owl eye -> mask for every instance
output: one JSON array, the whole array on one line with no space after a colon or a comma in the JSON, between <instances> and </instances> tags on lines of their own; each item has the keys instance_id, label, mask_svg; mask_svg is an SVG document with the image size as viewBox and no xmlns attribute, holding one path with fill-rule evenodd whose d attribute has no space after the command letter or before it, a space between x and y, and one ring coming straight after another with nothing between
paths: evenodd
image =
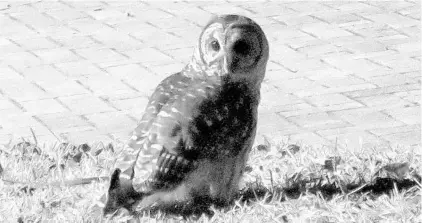
<instances>
[{"instance_id":1,"label":"owl eye","mask_svg":"<svg viewBox=\"0 0 422 223\"><path fill-rule=\"evenodd\" d=\"M220 49L220 45L217 40L213 40L210 44L211 45L211 49L213 49L215 51L219 51Z\"/></svg>"},{"instance_id":2,"label":"owl eye","mask_svg":"<svg viewBox=\"0 0 422 223\"><path fill-rule=\"evenodd\" d=\"M246 40L239 40L234 44L233 49L236 54L239 54L245 56L249 54L251 50L252 47L251 46Z\"/></svg>"}]
</instances>

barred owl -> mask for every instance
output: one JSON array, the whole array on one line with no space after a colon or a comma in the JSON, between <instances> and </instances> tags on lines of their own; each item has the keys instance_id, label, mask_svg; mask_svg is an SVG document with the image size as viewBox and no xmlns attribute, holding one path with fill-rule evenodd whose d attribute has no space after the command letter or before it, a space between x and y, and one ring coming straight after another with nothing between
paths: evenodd
<instances>
[{"instance_id":1,"label":"barred owl","mask_svg":"<svg viewBox=\"0 0 422 223\"><path fill-rule=\"evenodd\" d=\"M260 98L260 89L265 73L269 52L269 46L265 35L259 25L249 18L238 15L223 15L212 18L203 30L191 61L183 70L168 77L159 84L151 96L143 116L117 161L116 170L111 177L108 200L104 210L105 215L122 207L135 211L156 208L163 210L169 209L190 210L206 205L224 206L230 203L238 190L238 185L256 134L257 118L257 109Z\"/></svg>"}]
</instances>

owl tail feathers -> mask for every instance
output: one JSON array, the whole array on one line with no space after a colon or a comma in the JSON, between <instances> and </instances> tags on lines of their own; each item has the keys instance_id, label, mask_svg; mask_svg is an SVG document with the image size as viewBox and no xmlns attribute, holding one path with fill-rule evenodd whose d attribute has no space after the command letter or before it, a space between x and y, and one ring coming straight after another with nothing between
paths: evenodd
<instances>
[{"instance_id":1,"label":"owl tail feathers","mask_svg":"<svg viewBox=\"0 0 422 223\"><path fill-rule=\"evenodd\" d=\"M117 168L113 173L110 180L110 185L108 191L108 198L104 207L103 212L104 216L115 213L122 207L126 209L130 212L132 211L132 207L136 202L140 200L144 197L144 193L135 191L132 185L132 180L123 178L120 176L121 170Z\"/></svg>"},{"instance_id":2,"label":"owl tail feathers","mask_svg":"<svg viewBox=\"0 0 422 223\"><path fill-rule=\"evenodd\" d=\"M133 179L134 175L134 168L135 164L137 161L139 154L142 150L141 148L144 144L147 137L143 136L138 138L136 134L131 138L131 139L125 146L117 156L116 162L114 166L115 170L120 169L120 178L125 178L129 180ZM132 139L134 136L136 138Z\"/></svg>"}]
</instances>

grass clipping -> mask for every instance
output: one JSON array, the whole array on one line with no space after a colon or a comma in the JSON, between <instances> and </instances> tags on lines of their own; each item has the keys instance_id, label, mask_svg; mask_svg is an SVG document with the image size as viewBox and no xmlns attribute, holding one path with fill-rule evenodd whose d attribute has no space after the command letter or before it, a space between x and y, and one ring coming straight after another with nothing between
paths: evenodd
<instances>
[{"instance_id":1,"label":"grass clipping","mask_svg":"<svg viewBox=\"0 0 422 223\"><path fill-rule=\"evenodd\" d=\"M421 219L421 186L420 182L421 154L420 148L415 149L403 148L375 148L361 149L357 152L353 152L331 148L315 148L307 146L297 146L272 143L267 145L260 145L252 150L238 197L232 206L223 210L214 210L214 215L210 218L201 215L196 221L215 222L417 222ZM116 157L123 145L118 143L106 145L99 143L75 146L64 143L51 146L38 146L28 142L22 142L13 146L9 145L0 146L0 173L2 178L22 182L21 184L11 184L0 180L0 222L93 222L106 221L119 222L128 220L129 216L118 216L112 219L103 219L97 200L107 191L107 181L101 181L82 186L62 187L44 186L47 182L85 177L109 176ZM165 218L181 220L180 217L159 215L154 217L142 216L141 221L161 221Z\"/></svg>"}]
</instances>

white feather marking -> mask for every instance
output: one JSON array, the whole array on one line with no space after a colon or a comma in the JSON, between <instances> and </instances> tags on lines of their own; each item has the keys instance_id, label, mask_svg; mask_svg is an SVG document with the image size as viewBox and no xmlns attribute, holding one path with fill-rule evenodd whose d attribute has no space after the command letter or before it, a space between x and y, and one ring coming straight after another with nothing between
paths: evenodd
<instances>
[{"instance_id":1,"label":"white feather marking","mask_svg":"<svg viewBox=\"0 0 422 223\"><path fill-rule=\"evenodd\" d=\"M163 147L162 145L158 144L153 144L149 147L158 151L161 151Z\"/></svg>"},{"instance_id":2,"label":"white feather marking","mask_svg":"<svg viewBox=\"0 0 422 223\"><path fill-rule=\"evenodd\" d=\"M236 118L233 119L233 124L237 124L238 123L238 119Z\"/></svg>"},{"instance_id":3,"label":"white feather marking","mask_svg":"<svg viewBox=\"0 0 422 223\"><path fill-rule=\"evenodd\" d=\"M147 137L150 142L155 141L156 141L157 134L149 134L148 137Z\"/></svg>"},{"instance_id":4,"label":"white feather marking","mask_svg":"<svg viewBox=\"0 0 422 223\"><path fill-rule=\"evenodd\" d=\"M142 137L143 138L148 136L149 134L149 133L145 131L144 133L143 131L140 137Z\"/></svg>"},{"instance_id":5,"label":"white feather marking","mask_svg":"<svg viewBox=\"0 0 422 223\"><path fill-rule=\"evenodd\" d=\"M193 165L195 168L198 164L198 161L193 161Z\"/></svg>"},{"instance_id":6,"label":"white feather marking","mask_svg":"<svg viewBox=\"0 0 422 223\"><path fill-rule=\"evenodd\" d=\"M173 107L171 109L172 112L179 113L179 110Z\"/></svg>"},{"instance_id":7,"label":"white feather marking","mask_svg":"<svg viewBox=\"0 0 422 223\"><path fill-rule=\"evenodd\" d=\"M130 176L125 174L120 174L119 178L122 178L130 180Z\"/></svg>"},{"instance_id":8,"label":"white feather marking","mask_svg":"<svg viewBox=\"0 0 422 223\"><path fill-rule=\"evenodd\" d=\"M192 125L190 130L195 133L198 133L199 131L196 126Z\"/></svg>"},{"instance_id":9,"label":"white feather marking","mask_svg":"<svg viewBox=\"0 0 422 223\"><path fill-rule=\"evenodd\" d=\"M211 120L207 119L205 119L205 121L207 125L207 126L211 126L213 123Z\"/></svg>"},{"instance_id":10,"label":"white feather marking","mask_svg":"<svg viewBox=\"0 0 422 223\"><path fill-rule=\"evenodd\" d=\"M184 160L184 158L180 156L178 156L177 159L177 163L182 163Z\"/></svg>"},{"instance_id":11,"label":"white feather marking","mask_svg":"<svg viewBox=\"0 0 422 223\"><path fill-rule=\"evenodd\" d=\"M243 130L242 137L244 137L248 134L246 133L248 132L244 131Z\"/></svg>"},{"instance_id":12,"label":"white feather marking","mask_svg":"<svg viewBox=\"0 0 422 223\"><path fill-rule=\"evenodd\" d=\"M171 114L168 113L164 111L161 111L159 114L160 117L172 117Z\"/></svg>"},{"instance_id":13,"label":"white feather marking","mask_svg":"<svg viewBox=\"0 0 422 223\"><path fill-rule=\"evenodd\" d=\"M162 125L156 122L155 121L152 125L154 126L152 127L158 128L162 127Z\"/></svg>"}]
</instances>

